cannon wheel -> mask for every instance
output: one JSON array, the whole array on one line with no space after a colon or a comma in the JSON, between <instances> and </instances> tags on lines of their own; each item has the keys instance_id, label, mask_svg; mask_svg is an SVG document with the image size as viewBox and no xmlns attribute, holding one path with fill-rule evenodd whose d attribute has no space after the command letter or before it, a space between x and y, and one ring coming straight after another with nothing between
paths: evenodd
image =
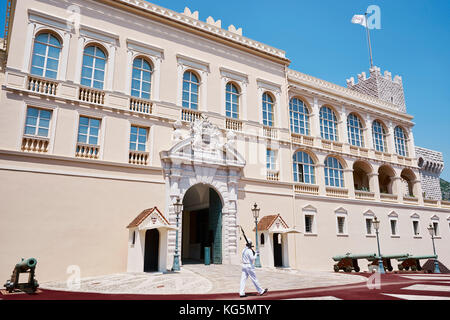
<instances>
[{"instance_id":1,"label":"cannon wheel","mask_svg":"<svg viewBox=\"0 0 450 320\"><path fill-rule=\"evenodd\" d=\"M398 267L399 271L403 271L404 269L405 268L401 265L398 265Z\"/></svg>"},{"instance_id":2,"label":"cannon wheel","mask_svg":"<svg viewBox=\"0 0 450 320\"><path fill-rule=\"evenodd\" d=\"M386 269L390 272L394 271L393 270L393 267L389 267Z\"/></svg>"},{"instance_id":3,"label":"cannon wheel","mask_svg":"<svg viewBox=\"0 0 450 320\"><path fill-rule=\"evenodd\" d=\"M411 266L411 270L413 271L417 271L417 267L415 266Z\"/></svg>"},{"instance_id":4,"label":"cannon wheel","mask_svg":"<svg viewBox=\"0 0 450 320\"><path fill-rule=\"evenodd\" d=\"M355 272L359 272L360 271L360 267L355 267L354 271L355 269Z\"/></svg>"},{"instance_id":5,"label":"cannon wheel","mask_svg":"<svg viewBox=\"0 0 450 320\"><path fill-rule=\"evenodd\" d=\"M352 272L352 268L350 267L345 267L344 270L347 274L348 273Z\"/></svg>"},{"instance_id":6,"label":"cannon wheel","mask_svg":"<svg viewBox=\"0 0 450 320\"><path fill-rule=\"evenodd\" d=\"M407 271L409 271L409 266L406 266L405 269Z\"/></svg>"},{"instance_id":7,"label":"cannon wheel","mask_svg":"<svg viewBox=\"0 0 450 320\"><path fill-rule=\"evenodd\" d=\"M340 269L338 265L336 263L333 267L333 268L335 272L339 272Z\"/></svg>"}]
</instances>

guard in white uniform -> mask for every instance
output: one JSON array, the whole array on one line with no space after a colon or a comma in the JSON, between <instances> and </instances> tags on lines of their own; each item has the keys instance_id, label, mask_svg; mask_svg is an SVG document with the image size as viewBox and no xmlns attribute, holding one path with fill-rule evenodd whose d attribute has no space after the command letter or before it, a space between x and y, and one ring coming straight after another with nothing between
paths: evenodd
<instances>
[{"instance_id":1,"label":"guard in white uniform","mask_svg":"<svg viewBox=\"0 0 450 320\"><path fill-rule=\"evenodd\" d=\"M246 281L249 276L253 283L259 294L259 295L263 295L268 292L268 289L262 289L257 280L254 270L254 263L257 256L260 252L253 253L252 249L253 245L251 241L249 241L246 248L242 251L242 273L240 287L240 297L246 297L245 290Z\"/></svg>"}]
</instances>

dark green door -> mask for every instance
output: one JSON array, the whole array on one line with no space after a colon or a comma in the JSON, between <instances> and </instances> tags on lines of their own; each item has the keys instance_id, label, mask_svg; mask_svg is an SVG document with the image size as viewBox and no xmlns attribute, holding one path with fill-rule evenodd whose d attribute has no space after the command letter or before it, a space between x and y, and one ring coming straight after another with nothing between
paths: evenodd
<instances>
[{"instance_id":1,"label":"dark green door","mask_svg":"<svg viewBox=\"0 0 450 320\"><path fill-rule=\"evenodd\" d=\"M212 189L210 189L209 223L209 229L212 234L212 250L211 255L213 264L222 264L222 205L221 200L218 194Z\"/></svg>"},{"instance_id":2,"label":"dark green door","mask_svg":"<svg viewBox=\"0 0 450 320\"><path fill-rule=\"evenodd\" d=\"M159 246L159 231L156 229L146 230L145 238L145 242L144 265L144 272L153 272L158 271Z\"/></svg>"}]
</instances>

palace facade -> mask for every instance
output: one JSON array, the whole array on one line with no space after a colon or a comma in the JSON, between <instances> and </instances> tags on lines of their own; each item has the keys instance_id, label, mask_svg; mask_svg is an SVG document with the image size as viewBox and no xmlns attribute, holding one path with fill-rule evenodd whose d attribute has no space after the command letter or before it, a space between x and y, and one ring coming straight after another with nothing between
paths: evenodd
<instances>
[{"instance_id":1,"label":"palace facade","mask_svg":"<svg viewBox=\"0 0 450 320\"><path fill-rule=\"evenodd\" d=\"M39 0L9 1L1 77L0 132L0 243L0 278L6 280L20 258L34 257L38 259L37 276L40 282L66 279L71 266L79 266L82 277L124 272L162 271L171 270L175 248L179 248L181 265L204 259L204 247L210 247L212 264L239 264L244 241L239 227L255 242L255 223L251 209L256 202L259 209L258 239L262 266L332 271L332 256L348 253L377 253L377 241L372 222L375 216L381 221L380 240L382 254L433 255L432 241L427 229L430 224L434 225L436 250L441 262L450 266L450 203L441 200L436 182L443 168L442 154L414 146L413 117L407 113L402 78L376 68L347 80L347 88L289 69L290 62L284 51L244 37L241 27L222 28L221 21L210 17L205 22L187 8L180 13L139 0ZM184 204L178 220L174 205L178 198Z\"/></svg>"}]
</instances>

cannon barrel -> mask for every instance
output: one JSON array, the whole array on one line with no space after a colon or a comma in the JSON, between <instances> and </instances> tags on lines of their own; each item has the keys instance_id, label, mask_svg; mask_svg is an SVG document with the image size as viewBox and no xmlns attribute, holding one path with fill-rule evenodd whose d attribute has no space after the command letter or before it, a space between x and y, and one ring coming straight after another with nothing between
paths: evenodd
<instances>
[{"instance_id":1,"label":"cannon barrel","mask_svg":"<svg viewBox=\"0 0 450 320\"><path fill-rule=\"evenodd\" d=\"M411 256L408 254L396 254L394 255L382 255L380 256L384 259L399 259L404 258L406 259ZM378 256L374 257L373 259L371 258L368 260L373 260L378 259Z\"/></svg>"},{"instance_id":2,"label":"cannon barrel","mask_svg":"<svg viewBox=\"0 0 450 320\"><path fill-rule=\"evenodd\" d=\"M375 253L371 254L350 254L335 256L331 258L335 261L339 261L343 259L349 258L350 259L371 259L376 257L376 254Z\"/></svg>"},{"instance_id":3,"label":"cannon barrel","mask_svg":"<svg viewBox=\"0 0 450 320\"><path fill-rule=\"evenodd\" d=\"M427 259L437 259L437 255L430 255L426 256L409 256L404 258L400 258L397 260L402 261L410 259L420 260Z\"/></svg>"},{"instance_id":4,"label":"cannon barrel","mask_svg":"<svg viewBox=\"0 0 450 320\"><path fill-rule=\"evenodd\" d=\"M25 260L23 258L22 261L20 263L16 264L16 268L17 268L21 271L26 271L30 269L35 267L37 263L37 260L34 258L30 258Z\"/></svg>"}]
</instances>

